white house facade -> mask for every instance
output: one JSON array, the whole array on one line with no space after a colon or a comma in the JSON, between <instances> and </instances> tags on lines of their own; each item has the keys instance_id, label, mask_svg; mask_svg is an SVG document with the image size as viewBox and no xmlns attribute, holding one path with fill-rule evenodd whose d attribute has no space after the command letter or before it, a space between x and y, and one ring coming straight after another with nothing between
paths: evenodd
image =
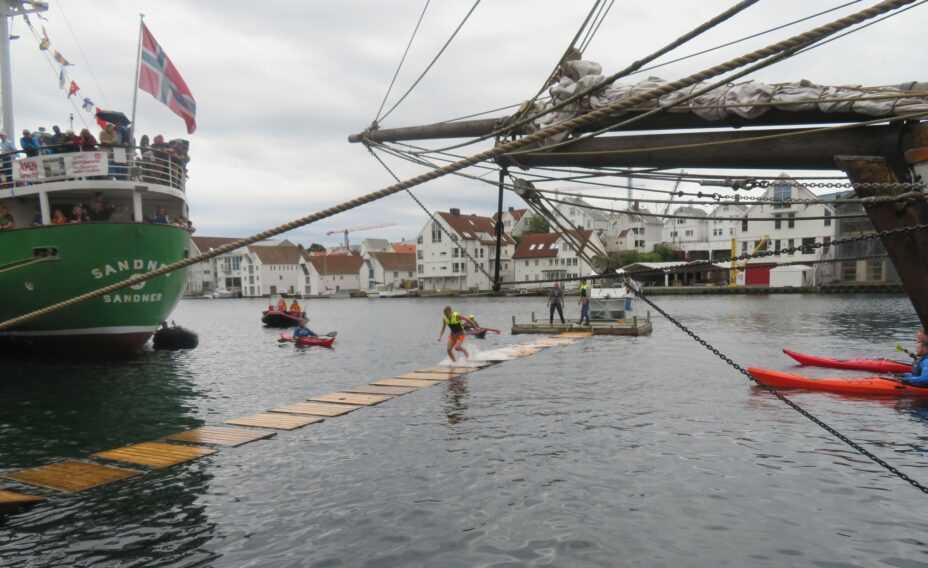
<instances>
[{"instance_id":1,"label":"white house facade","mask_svg":"<svg viewBox=\"0 0 928 568\"><path fill-rule=\"evenodd\" d=\"M591 275L594 268L580 255L584 253L592 258L591 251L596 247L603 248L603 244L595 232L588 230L571 232L572 240L559 233L545 233L527 234L522 237L513 257L515 282L524 282L517 287L527 289L551 286L550 282L540 282L547 280ZM577 281L565 282L565 288L574 288L580 285ZM575 248L573 241L581 242L579 250Z\"/></svg>"},{"instance_id":2,"label":"white house facade","mask_svg":"<svg viewBox=\"0 0 928 568\"><path fill-rule=\"evenodd\" d=\"M306 256L309 282L307 294L318 296L326 296L344 292L358 291L366 288L366 284L362 289L362 273L367 277L367 268L362 257L358 255L337 254L323 255Z\"/></svg>"},{"instance_id":3,"label":"white house facade","mask_svg":"<svg viewBox=\"0 0 928 568\"><path fill-rule=\"evenodd\" d=\"M496 241L494 221L488 217L461 214L460 209L452 209L448 212L439 212L425 224L418 237L416 253L416 272L421 290L428 291L443 291L490 290L493 284L487 274L492 275L494 270ZM512 281L512 255L515 249L515 241L505 233L502 240L501 258L501 280Z\"/></svg>"}]
</instances>

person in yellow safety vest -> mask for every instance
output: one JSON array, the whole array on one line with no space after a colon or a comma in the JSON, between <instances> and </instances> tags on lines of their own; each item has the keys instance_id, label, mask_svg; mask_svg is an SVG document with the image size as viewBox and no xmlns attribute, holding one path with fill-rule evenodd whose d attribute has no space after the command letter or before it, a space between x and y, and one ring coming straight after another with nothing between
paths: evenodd
<instances>
[{"instance_id":1,"label":"person in yellow safety vest","mask_svg":"<svg viewBox=\"0 0 928 568\"><path fill-rule=\"evenodd\" d=\"M294 299L290 306L289 311L292 315L298 316L302 315L302 309L300 305L296 299Z\"/></svg>"},{"instance_id":2,"label":"person in yellow safety vest","mask_svg":"<svg viewBox=\"0 0 928 568\"><path fill-rule=\"evenodd\" d=\"M446 326L449 330L449 336L447 346L447 353L452 362L456 362L454 351L462 352L466 358L470 355L463 346L465 338L464 327L465 323L472 325L476 325L470 318L452 310L451 306L446 306L443 311L442 326L438 341L441 342Z\"/></svg>"},{"instance_id":3,"label":"person in yellow safety vest","mask_svg":"<svg viewBox=\"0 0 928 568\"><path fill-rule=\"evenodd\" d=\"M590 288L586 280L582 278L579 289L580 298L579 296L580 312L580 325L584 325L584 320L586 321L586 325L590 325L589 312Z\"/></svg>"}]
</instances>

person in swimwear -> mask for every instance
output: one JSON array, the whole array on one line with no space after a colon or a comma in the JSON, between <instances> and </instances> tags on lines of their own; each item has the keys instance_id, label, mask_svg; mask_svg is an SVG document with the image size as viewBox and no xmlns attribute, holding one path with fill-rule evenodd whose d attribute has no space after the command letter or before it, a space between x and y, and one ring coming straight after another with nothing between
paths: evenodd
<instances>
[{"instance_id":1,"label":"person in swimwear","mask_svg":"<svg viewBox=\"0 0 928 568\"><path fill-rule=\"evenodd\" d=\"M465 357L469 357L469 354L463 346L465 338L464 326L466 322L471 325L476 325L470 318L452 310L451 306L446 306L443 311L442 326L438 341L442 340L446 327L449 329L449 336L447 346L447 353L452 362L456 361L454 351L463 353Z\"/></svg>"}]
</instances>

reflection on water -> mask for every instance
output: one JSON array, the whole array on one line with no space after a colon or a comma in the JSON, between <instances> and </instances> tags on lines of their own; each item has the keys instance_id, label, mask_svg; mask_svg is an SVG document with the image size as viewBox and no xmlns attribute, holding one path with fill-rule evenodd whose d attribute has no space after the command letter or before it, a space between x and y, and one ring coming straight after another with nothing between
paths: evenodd
<instances>
[{"instance_id":1,"label":"reflection on water","mask_svg":"<svg viewBox=\"0 0 928 568\"><path fill-rule=\"evenodd\" d=\"M23 514L0 519L0 566L231 566L718 565L915 566L928 550L922 540L928 526L916 491L871 464L766 393L752 389L742 377L666 322L654 317L655 335L644 338L594 338L511 361L325 422L122 483L54 499ZM183 301L173 319L201 334L200 348L190 353L149 353L130 361L95 364L4 361L0 389L0 469L7 470L95 452L254 412L440 363L445 345L434 341L445 299L313 300L306 305L315 328L338 330L335 350L279 348L276 331L260 328L261 301ZM917 322L906 299L888 296L656 297L657 303L740 364L792 369L782 347L835 356L893 356L896 342L910 342ZM797 391L788 396L910 475L927 483L928 401L859 399ZM544 298L456 300L455 308L503 330L514 315L523 320L544 309ZM531 338L503 336L467 343L475 351L486 351Z\"/></svg>"}]
</instances>

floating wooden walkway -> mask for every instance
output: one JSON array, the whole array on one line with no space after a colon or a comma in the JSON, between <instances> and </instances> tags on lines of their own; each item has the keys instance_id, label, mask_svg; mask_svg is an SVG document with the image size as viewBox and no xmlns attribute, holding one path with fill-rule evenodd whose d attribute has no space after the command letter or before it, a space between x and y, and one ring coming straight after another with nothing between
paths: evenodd
<instances>
[{"instance_id":1,"label":"floating wooden walkway","mask_svg":"<svg viewBox=\"0 0 928 568\"><path fill-rule=\"evenodd\" d=\"M511 331L512 335L525 334L548 334L585 333L589 335L636 336L650 335L653 330L650 318L637 318L630 320L622 320L611 322L593 322L588 326L584 326L574 323L559 324L561 323L534 322L518 323L514 322Z\"/></svg>"},{"instance_id":2,"label":"floating wooden walkway","mask_svg":"<svg viewBox=\"0 0 928 568\"><path fill-rule=\"evenodd\" d=\"M275 408L257 414L226 420L227 426L205 426L169 435L156 441L138 443L92 454L90 458L104 463L68 459L36 467L5 473L1 477L20 484L52 491L69 493L83 491L141 475L150 470L162 470L214 454L218 451L215 446L235 447L275 436L278 430L288 431L318 423L444 382L451 381L499 362L530 356L544 349L570 344L592 333L586 329L537 340L531 343L506 346L481 354L486 360L469 362L466 366L436 367L421 369L393 377L382 378L367 384L332 393L310 396L305 401ZM12 513L45 501L47 497L0 488L0 514Z\"/></svg>"}]
</instances>

